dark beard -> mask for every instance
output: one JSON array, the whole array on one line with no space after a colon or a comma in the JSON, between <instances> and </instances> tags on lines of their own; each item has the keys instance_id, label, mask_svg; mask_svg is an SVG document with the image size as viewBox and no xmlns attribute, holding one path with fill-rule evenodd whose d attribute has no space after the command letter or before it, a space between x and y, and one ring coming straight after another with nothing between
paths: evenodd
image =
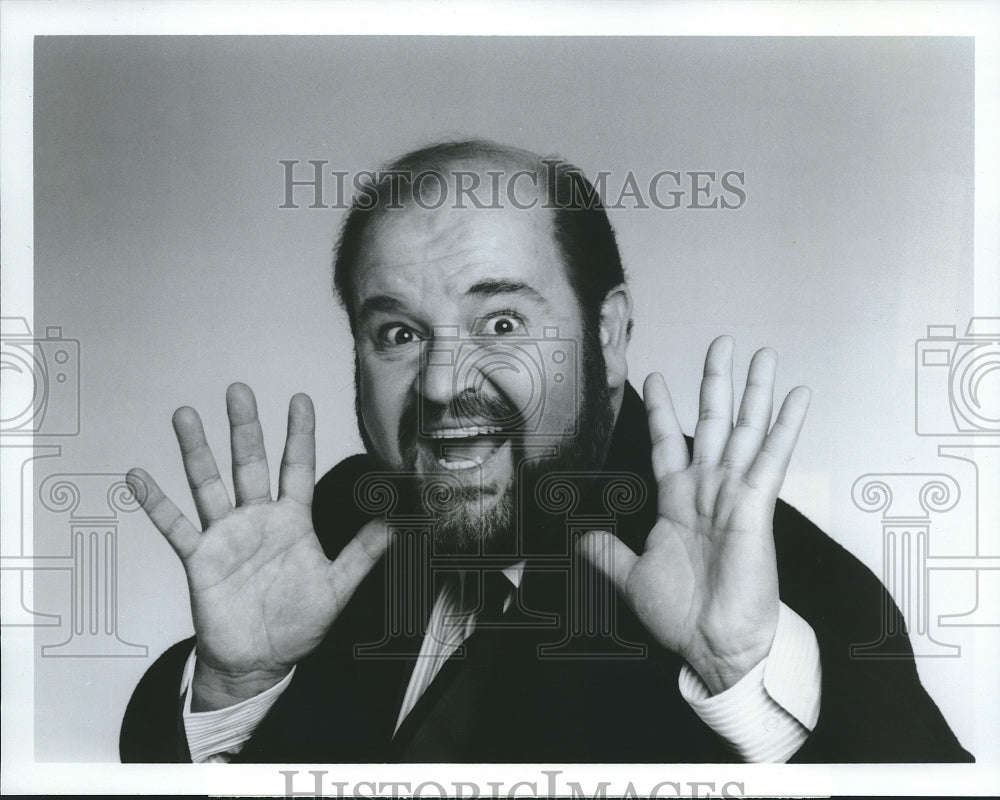
<instances>
[{"instance_id":1,"label":"dark beard","mask_svg":"<svg viewBox=\"0 0 1000 800\"><path fill-rule=\"evenodd\" d=\"M498 492L493 488L460 486L446 474L424 475L415 470L417 430L421 428L418 413L424 414L423 425L433 422L435 412L425 407L419 413L414 399L407 403L400 421L399 450L404 458L402 489L406 498L401 507L416 509L433 519L433 552L438 555L491 555L515 561L531 553L556 552L565 549L565 526L556 525L539 510L535 498L537 483L551 472L572 473L574 480L586 485L589 475L602 469L613 433L614 416L597 326L586 325L582 349L579 413L574 433L568 433L556 444L541 445L529 437L511 438L516 473L507 487ZM510 421L518 412L502 399L463 396L459 413L452 409L452 416L475 416ZM357 354L355 360L356 413L359 431L368 453L386 468L392 468L379 458L362 421ZM440 418L449 410L443 407L436 412Z\"/></svg>"}]
</instances>

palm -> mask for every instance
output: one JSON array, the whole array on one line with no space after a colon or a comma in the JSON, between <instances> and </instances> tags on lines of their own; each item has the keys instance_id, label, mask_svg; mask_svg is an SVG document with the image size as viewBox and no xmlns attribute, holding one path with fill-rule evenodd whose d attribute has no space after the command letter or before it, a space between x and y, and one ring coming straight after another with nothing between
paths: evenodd
<instances>
[{"instance_id":1,"label":"palm","mask_svg":"<svg viewBox=\"0 0 1000 800\"><path fill-rule=\"evenodd\" d=\"M760 351L753 359L737 425L732 424L731 340L724 337L714 341L707 358L693 457L689 457L687 446L661 376L649 376L644 387L653 447L653 467L658 486L658 520L649 534L641 557L607 534L591 534L589 554L613 578L642 622L659 643L684 657L717 690L729 685L767 654L777 622L779 599L772 527L773 508L808 404L808 390L796 389L786 399L774 427L770 427L775 359L771 351Z\"/></svg>"},{"instance_id":2,"label":"palm","mask_svg":"<svg viewBox=\"0 0 1000 800\"><path fill-rule=\"evenodd\" d=\"M260 669L267 665L293 665L316 646L332 622L339 606L329 578L329 563L315 538L307 508L278 500L271 503L238 508L207 530L197 550L190 555L186 563L195 627L199 635L199 655L209 663L242 670Z\"/></svg>"},{"instance_id":3,"label":"palm","mask_svg":"<svg viewBox=\"0 0 1000 800\"><path fill-rule=\"evenodd\" d=\"M235 508L220 477L196 411L185 407L174 414L174 425L203 530L199 533L143 470L133 470L127 475L147 514L181 558L187 575L200 664L231 677L259 673L281 675L318 645L356 587L387 545L383 526L376 521L366 526L333 562L326 557L312 527L311 506L315 473L314 412L307 396L297 395L290 404L287 442L279 476L279 498L272 501L270 480L255 400L248 387L234 383L227 396L231 430Z\"/></svg>"},{"instance_id":4,"label":"palm","mask_svg":"<svg viewBox=\"0 0 1000 800\"><path fill-rule=\"evenodd\" d=\"M694 652L715 631L727 630L730 642L752 641L756 632L772 631L777 618L777 583L772 537L755 534L771 521L757 512L759 499L730 479L719 485L715 503L706 515L698 513L695 506L700 476L687 470L661 482L659 510L660 518L647 538L645 550L629 576L626 592L628 598L650 598L652 602L635 604L640 608L656 608L659 613L646 614L643 621L663 645L683 655ZM754 576L755 593L744 592L749 574Z\"/></svg>"}]
</instances>

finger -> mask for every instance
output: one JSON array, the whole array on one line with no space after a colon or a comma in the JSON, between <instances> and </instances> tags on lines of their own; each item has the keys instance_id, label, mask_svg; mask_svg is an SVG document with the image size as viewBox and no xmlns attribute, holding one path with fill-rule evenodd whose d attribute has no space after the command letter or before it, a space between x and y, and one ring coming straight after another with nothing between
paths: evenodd
<instances>
[{"instance_id":1,"label":"finger","mask_svg":"<svg viewBox=\"0 0 1000 800\"><path fill-rule=\"evenodd\" d=\"M581 555L594 566L623 593L625 594L627 579L639 557L613 534L603 531L592 531L581 536L578 545Z\"/></svg>"},{"instance_id":2,"label":"finger","mask_svg":"<svg viewBox=\"0 0 1000 800\"><path fill-rule=\"evenodd\" d=\"M752 463L764 440L770 427L773 408L773 391L777 360L777 353L768 347L756 352L751 361L746 385L736 423L722 458L722 464L728 468L743 471Z\"/></svg>"},{"instance_id":3,"label":"finger","mask_svg":"<svg viewBox=\"0 0 1000 800\"><path fill-rule=\"evenodd\" d=\"M203 426L199 416L192 407L181 407L173 414L173 425L180 447L185 470L203 529L232 511L232 504L226 488L221 478L213 455L205 437Z\"/></svg>"},{"instance_id":4,"label":"finger","mask_svg":"<svg viewBox=\"0 0 1000 800\"><path fill-rule=\"evenodd\" d=\"M682 470L688 466L689 457L686 442L675 412L671 397L663 376L659 373L651 373L645 380L643 390L652 445L652 464L654 476L658 481L665 474Z\"/></svg>"},{"instance_id":5,"label":"finger","mask_svg":"<svg viewBox=\"0 0 1000 800\"><path fill-rule=\"evenodd\" d=\"M246 384L234 383L228 388L226 397L231 436L232 465L236 503L240 505L266 502L271 499L269 474L262 433L254 394Z\"/></svg>"},{"instance_id":6,"label":"finger","mask_svg":"<svg viewBox=\"0 0 1000 800\"><path fill-rule=\"evenodd\" d=\"M126 481L140 505L156 528L167 540L182 560L195 550L200 540L200 533L169 499L146 471L139 468L133 468L126 474Z\"/></svg>"},{"instance_id":7,"label":"finger","mask_svg":"<svg viewBox=\"0 0 1000 800\"><path fill-rule=\"evenodd\" d=\"M762 489L776 496L783 482L796 442L807 412L810 398L810 391L807 387L799 386L792 390L785 399L773 427L765 439L746 476L746 481L751 485Z\"/></svg>"},{"instance_id":8,"label":"finger","mask_svg":"<svg viewBox=\"0 0 1000 800\"><path fill-rule=\"evenodd\" d=\"M699 415L694 441L692 464L717 464L732 431L733 405L732 365L734 341L731 336L720 336L712 342L707 352L700 394Z\"/></svg>"},{"instance_id":9,"label":"finger","mask_svg":"<svg viewBox=\"0 0 1000 800\"><path fill-rule=\"evenodd\" d=\"M308 395L299 393L291 398L289 407L287 437L279 477L279 498L287 497L307 505L311 504L315 482L315 416L312 402Z\"/></svg>"},{"instance_id":10,"label":"finger","mask_svg":"<svg viewBox=\"0 0 1000 800\"><path fill-rule=\"evenodd\" d=\"M387 549L390 539L390 534L384 520L380 518L368 522L345 547L330 566L333 584L341 602L345 603L360 583L365 578Z\"/></svg>"}]
</instances>

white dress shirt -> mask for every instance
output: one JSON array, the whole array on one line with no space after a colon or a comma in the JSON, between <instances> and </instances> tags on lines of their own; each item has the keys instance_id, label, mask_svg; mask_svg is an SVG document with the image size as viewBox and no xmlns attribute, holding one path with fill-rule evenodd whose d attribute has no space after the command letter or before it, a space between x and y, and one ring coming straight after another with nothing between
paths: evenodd
<instances>
[{"instance_id":1,"label":"white dress shirt","mask_svg":"<svg viewBox=\"0 0 1000 800\"><path fill-rule=\"evenodd\" d=\"M713 696L692 667L685 663L679 675L679 689L685 701L743 762L784 762L799 749L815 725L819 715L821 678L818 644L813 630L802 618L782 603L774 638L768 656L731 688ZM193 650L186 664L180 688L184 700L183 719L191 757L194 762L226 761L239 752L291 680L295 669L274 686L254 697L225 709L192 713L190 688L196 658ZM477 611L465 609L457 583L445 582L434 604L423 642L397 716L396 731L453 652L469 637L475 628ZM523 574L523 561L502 571L513 586L503 606L506 611Z\"/></svg>"}]
</instances>

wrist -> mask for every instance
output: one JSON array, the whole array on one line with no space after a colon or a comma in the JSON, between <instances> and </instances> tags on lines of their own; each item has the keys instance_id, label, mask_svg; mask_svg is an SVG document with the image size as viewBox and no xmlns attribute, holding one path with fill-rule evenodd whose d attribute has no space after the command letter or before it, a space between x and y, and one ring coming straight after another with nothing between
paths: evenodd
<instances>
[{"instance_id":1,"label":"wrist","mask_svg":"<svg viewBox=\"0 0 1000 800\"><path fill-rule=\"evenodd\" d=\"M264 669L234 672L220 669L209 665L202 659L196 659L194 673L191 685L191 711L195 713L217 710L241 703L258 695L280 682L291 671L291 667L272 670Z\"/></svg>"},{"instance_id":2,"label":"wrist","mask_svg":"<svg viewBox=\"0 0 1000 800\"><path fill-rule=\"evenodd\" d=\"M685 657L687 661L705 684L712 695L720 694L733 686L760 664L769 654L774 632L767 639L739 649L705 647L699 653Z\"/></svg>"},{"instance_id":3,"label":"wrist","mask_svg":"<svg viewBox=\"0 0 1000 800\"><path fill-rule=\"evenodd\" d=\"M718 695L732 687L753 670L764 657L756 659L733 660L689 661L690 665L705 684L712 696Z\"/></svg>"}]
</instances>

